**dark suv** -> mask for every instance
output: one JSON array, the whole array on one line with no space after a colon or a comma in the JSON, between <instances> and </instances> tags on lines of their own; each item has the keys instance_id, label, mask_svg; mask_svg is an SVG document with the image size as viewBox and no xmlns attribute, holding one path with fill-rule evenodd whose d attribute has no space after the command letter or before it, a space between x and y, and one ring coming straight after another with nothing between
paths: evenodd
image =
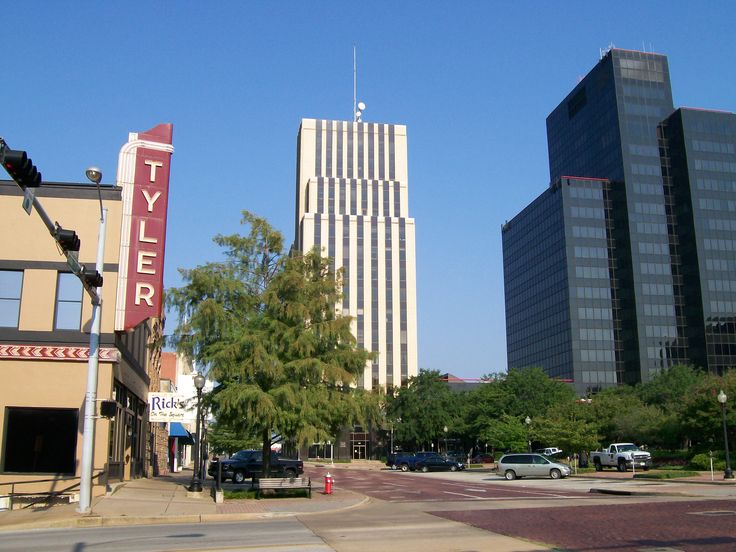
<instances>
[{"instance_id":1,"label":"dark suv","mask_svg":"<svg viewBox=\"0 0 736 552\"><path fill-rule=\"evenodd\" d=\"M263 476L262 452L258 450L244 450L237 453L228 459L224 459L220 462L214 461L208 466L208 474L215 478L217 478L218 464L221 464L221 476L223 481L230 479L235 483L242 483L249 478L259 478ZM270 462L270 473L272 477L287 477L292 478L304 473L303 461L282 458L272 451Z\"/></svg>"}]
</instances>

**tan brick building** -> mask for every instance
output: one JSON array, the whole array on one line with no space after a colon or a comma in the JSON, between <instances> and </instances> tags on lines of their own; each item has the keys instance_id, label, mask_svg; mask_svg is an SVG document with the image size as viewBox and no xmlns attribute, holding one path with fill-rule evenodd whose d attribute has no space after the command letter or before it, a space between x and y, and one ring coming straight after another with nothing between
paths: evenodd
<instances>
[{"instance_id":1,"label":"tan brick building","mask_svg":"<svg viewBox=\"0 0 736 552\"><path fill-rule=\"evenodd\" d=\"M101 201L107 213L102 299L94 447L92 469L93 495L101 494L109 483L167 472L167 434L162 424L147 424L147 398L149 390L158 391L163 325L161 318L162 278L170 159L172 152L172 125L161 125L142 133L133 133L121 150L116 185L94 185L44 182L34 193L48 216L63 228L76 230L81 242L78 261L85 266L95 267ZM0 508L29 494L62 493L72 496L79 491L90 338L91 300L36 212L26 213L22 207L23 190L11 180L0 181L0 320L0 501ZM99 416L101 400L115 401L111 418Z\"/></svg>"}]
</instances>

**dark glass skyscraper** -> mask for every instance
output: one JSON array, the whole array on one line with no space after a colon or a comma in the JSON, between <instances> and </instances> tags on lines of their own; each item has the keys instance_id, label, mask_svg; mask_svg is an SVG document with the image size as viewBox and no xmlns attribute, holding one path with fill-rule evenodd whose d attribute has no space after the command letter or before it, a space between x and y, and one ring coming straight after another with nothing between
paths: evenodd
<instances>
[{"instance_id":1,"label":"dark glass skyscraper","mask_svg":"<svg viewBox=\"0 0 736 552\"><path fill-rule=\"evenodd\" d=\"M727 248L730 243L715 242L704 236L735 223L736 189L727 189L734 179L727 171L734 159L733 114L690 110L674 111L666 56L657 54L611 49L547 118L551 187L503 228L509 368L540 365L551 375L573 380L581 394L614 384L646 381L659 371L678 363L688 363L718 371L736 363L736 355L729 358L736 300L724 294L730 280L702 273L709 266L728 266L722 258L706 260L713 247ZM544 269L556 257L568 279L554 293L567 293L567 301L550 308L547 296L531 300L540 282L549 282L553 272ZM551 224L565 242L546 249L547 258L535 265L524 251L551 239L540 234L540 227ZM710 220L715 212L697 206L708 204L710 191L697 188L697 179L718 179L718 201L724 201L717 223ZM560 336L564 318L569 322L569 339L560 350L539 345L554 336ZM705 166L718 168L721 176L693 174ZM524 289L527 299L521 301L514 291ZM518 263L519 255L531 263Z\"/></svg>"}]
</instances>

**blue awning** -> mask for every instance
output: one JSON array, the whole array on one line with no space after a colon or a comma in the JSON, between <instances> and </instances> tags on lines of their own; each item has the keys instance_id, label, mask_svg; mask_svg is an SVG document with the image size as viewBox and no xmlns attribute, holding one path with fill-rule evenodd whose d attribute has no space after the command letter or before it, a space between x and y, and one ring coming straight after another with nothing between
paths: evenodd
<instances>
[{"instance_id":1,"label":"blue awning","mask_svg":"<svg viewBox=\"0 0 736 552\"><path fill-rule=\"evenodd\" d=\"M181 423L177 422L170 422L169 431L169 437L189 437L190 435L186 429Z\"/></svg>"},{"instance_id":2,"label":"blue awning","mask_svg":"<svg viewBox=\"0 0 736 552\"><path fill-rule=\"evenodd\" d=\"M169 438L178 438L180 444L193 444L193 437L180 422L170 422L169 427Z\"/></svg>"}]
</instances>

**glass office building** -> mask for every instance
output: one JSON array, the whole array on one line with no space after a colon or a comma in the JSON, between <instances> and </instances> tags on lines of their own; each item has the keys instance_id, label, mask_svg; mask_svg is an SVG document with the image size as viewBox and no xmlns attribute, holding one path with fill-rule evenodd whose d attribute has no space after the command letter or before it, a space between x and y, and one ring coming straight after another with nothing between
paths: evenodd
<instances>
[{"instance_id":1,"label":"glass office building","mask_svg":"<svg viewBox=\"0 0 736 552\"><path fill-rule=\"evenodd\" d=\"M503 228L509 367L542 366L550 375L573 380L581 395L613 384L646 382L661 370L682 362L719 372L733 364L731 354L735 305L728 276L716 272L734 265L726 257L732 242L722 234L731 226L730 209L736 206L736 191L728 186L733 183L733 114L698 110L674 110L666 57L658 54L611 49L548 117L547 126L551 188ZM564 231L565 244L549 249L550 258L563 249L568 281L563 287L570 298L563 311L547 318L569 318L570 336L565 353L538 345L530 328L545 324L534 306L515 298L519 274L526 273L524 286L531 290L550 275L531 266L521 267L515 261L521 249L537 247L542 220L529 214L535 209L541 218L551 209ZM581 213L603 217L606 243L594 244L602 231L579 219ZM575 301L594 297L611 305L580 306ZM593 275L598 267L595 283L576 281L583 274ZM561 198L552 198L556 186L562 186ZM592 259L607 264L607 275ZM516 232L520 224L530 229L526 232ZM610 316L609 325L597 317Z\"/></svg>"},{"instance_id":2,"label":"glass office building","mask_svg":"<svg viewBox=\"0 0 736 552\"><path fill-rule=\"evenodd\" d=\"M686 320L690 358L692 363L720 374L736 364L736 117L733 113L683 108L676 111L661 124L659 129L666 196L676 219L673 240L680 250L674 264L682 279L682 311Z\"/></svg>"}]
</instances>

